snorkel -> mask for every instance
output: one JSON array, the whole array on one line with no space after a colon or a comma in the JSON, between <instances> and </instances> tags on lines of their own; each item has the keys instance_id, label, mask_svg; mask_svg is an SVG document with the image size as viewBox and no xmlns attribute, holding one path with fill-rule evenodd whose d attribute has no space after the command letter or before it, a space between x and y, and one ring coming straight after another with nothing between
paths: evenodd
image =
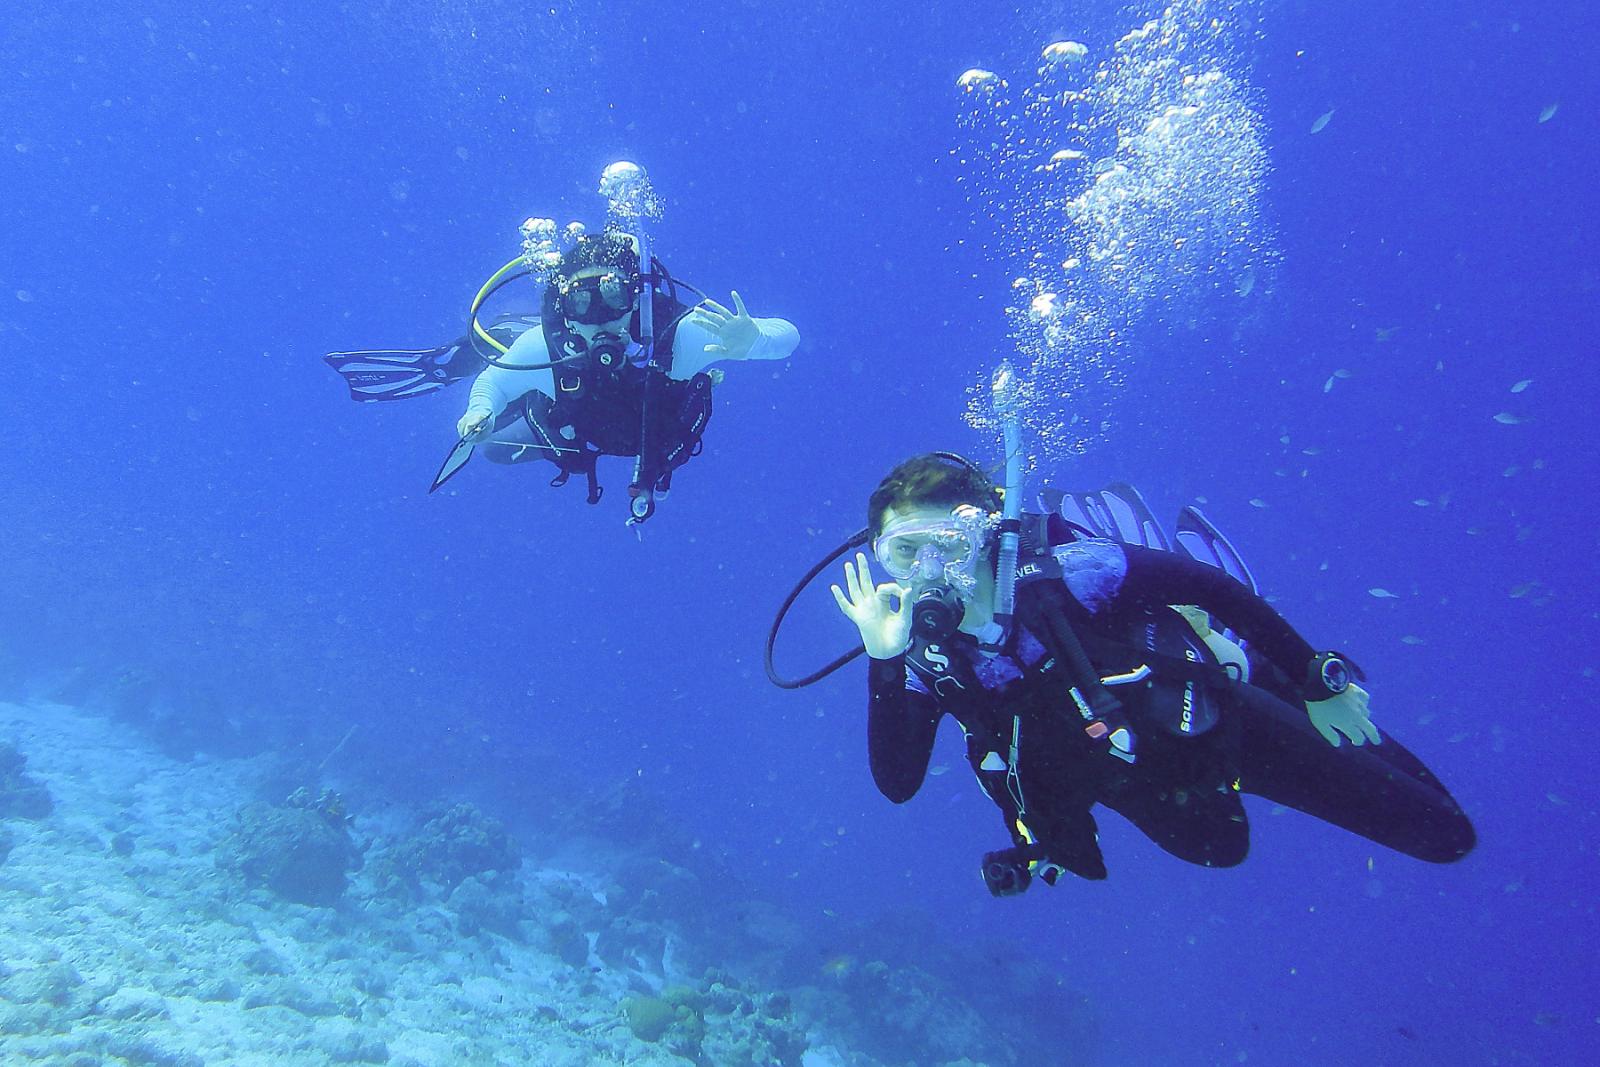
<instances>
[{"instance_id":1,"label":"snorkel","mask_svg":"<svg viewBox=\"0 0 1600 1067\"><path fill-rule=\"evenodd\" d=\"M607 216L608 223L628 233L637 245L641 288L638 306L640 328L638 340L644 348L643 364L649 366L654 360L654 286L653 263L649 237L645 224L646 219L659 217L660 210L645 170L631 161L618 161L607 166L601 175L598 191L608 201Z\"/></svg>"},{"instance_id":2,"label":"snorkel","mask_svg":"<svg viewBox=\"0 0 1600 1067\"><path fill-rule=\"evenodd\" d=\"M654 326L655 272L646 221L660 217L660 207L644 168L630 161L618 161L607 166L601 175L598 192L608 200L607 223L630 233L637 245L640 287L637 340L644 349L638 363L648 371L656 368L656 336ZM647 377L642 402L640 452L635 463L634 476L629 488L631 517L628 524L635 525L650 517L654 510L654 485L645 483L649 444L642 438L649 425L650 381Z\"/></svg>"},{"instance_id":3,"label":"snorkel","mask_svg":"<svg viewBox=\"0 0 1600 1067\"><path fill-rule=\"evenodd\" d=\"M1003 360L994 375L991 384L991 398L994 412L1002 430L1005 470L996 576L994 617L1003 629L1009 629L1014 613L1021 522L1023 462L1020 421L1017 409L1020 389L1014 370L1009 360Z\"/></svg>"}]
</instances>

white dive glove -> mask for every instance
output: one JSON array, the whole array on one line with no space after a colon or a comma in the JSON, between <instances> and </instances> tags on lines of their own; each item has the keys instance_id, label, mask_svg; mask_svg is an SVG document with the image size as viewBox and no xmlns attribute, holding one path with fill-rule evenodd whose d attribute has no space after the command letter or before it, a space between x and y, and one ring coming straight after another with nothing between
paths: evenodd
<instances>
[{"instance_id":1,"label":"white dive glove","mask_svg":"<svg viewBox=\"0 0 1600 1067\"><path fill-rule=\"evenodd\" d=\"M1306 706L1312 724L1330 745L1338 748L1342 743L1340 734L1356 747L1367 743L1382 744L1382 738L1377 728L1371 721L1368 714L1369 693L1353 682L1343 692L1324 700L1307 702Z\"/></svg>"}]
</instances>

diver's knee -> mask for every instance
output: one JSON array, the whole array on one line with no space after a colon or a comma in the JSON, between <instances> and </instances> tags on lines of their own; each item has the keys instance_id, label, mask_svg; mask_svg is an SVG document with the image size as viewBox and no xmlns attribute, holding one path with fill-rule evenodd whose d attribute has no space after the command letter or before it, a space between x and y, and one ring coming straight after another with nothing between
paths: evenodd
<instances>
[{"instance_id":1,"label":"diver's knee","mask_svg":"<svg viewBox=\"0 0 1600 1067\"><path fill-rule=\"evenodd\" d=\"M1429 862L1443 864L1456 862L1468 855L1476 847L1477 837L1475 829L1466 815L1458 810L1426 844L1425 849L1418 853L1419 857Z\"/></svg>"}]
</instances>

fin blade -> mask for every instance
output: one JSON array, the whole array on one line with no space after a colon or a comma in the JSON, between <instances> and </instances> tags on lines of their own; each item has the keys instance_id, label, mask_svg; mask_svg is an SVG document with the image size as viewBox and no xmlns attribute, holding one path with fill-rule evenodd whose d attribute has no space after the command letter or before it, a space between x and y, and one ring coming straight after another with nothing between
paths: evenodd
<instances>
[{"instance_id":1,"label":"fin blade","mask_svg":"<svg viewBox=\"0 0 1600 1067\"><path fill-rule=\"evenodd\" d=\"M1092 532L1094 536L1163 551L1171 551L1172 546L1163 528L1137 489L1125 483L1114 483L1097 492L1064 492L1048 489L1041 492L1040 499L1050 509L1072 524Z\"/></svg>"},{"instance_id":2,"label":"fin blade","mask_svg":"<svg viewBox=\"0 0 1600 1067\"><path fill-rule=\"evenodd\" d=\"M1218 567L1243 584L1253 592L1259 594L1259 587L1253 572L1230 540L1192 504L1180 510L1177 522L1177 542L1180 550L1197 561Z\"/></svg>"},{"instance_id":3,"label":"fin blade","mask_svg":"<svg viewBox=\"0 0 1600 1067\"><path fill-rule=\"evenodd\" d=\"M447 455L429 489L429 493L436 491L460 470L472 456L475 446L463 438L455 444Z\"/></svg>"}]
</instances>

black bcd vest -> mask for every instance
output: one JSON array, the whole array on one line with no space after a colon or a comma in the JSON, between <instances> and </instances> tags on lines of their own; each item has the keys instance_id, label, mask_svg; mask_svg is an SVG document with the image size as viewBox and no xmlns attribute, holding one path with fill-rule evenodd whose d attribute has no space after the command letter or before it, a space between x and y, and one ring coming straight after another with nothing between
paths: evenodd
<instances>
[{"instance_id":1,"label":"black bcd vest","mask_svg":"<svg viewBox=\"0 0 1600 1067\"><path fill-rule=\"evenodd\" d=\"M583 340L569 330L558 308L553 286L544 295L541 324L551 360L578 357L553 368L555 397L533 392L525 398L522 415L543 452L561 471L550 484L561 486L575 473L586 476L589 504L597 503L602 496L595 465L601 455L641 458L638 476L632 487L644 492L668 489L673 471L701 451L701 437L712 413L711 378L702 372L683 382L669 377L678 323L692 309L669 292L654 291L655 366L639 366L622 355L609 364L588 355ZM630 324L630 336L639 341L641 319L636 309Z\"/></svg>"}]
</instances>

